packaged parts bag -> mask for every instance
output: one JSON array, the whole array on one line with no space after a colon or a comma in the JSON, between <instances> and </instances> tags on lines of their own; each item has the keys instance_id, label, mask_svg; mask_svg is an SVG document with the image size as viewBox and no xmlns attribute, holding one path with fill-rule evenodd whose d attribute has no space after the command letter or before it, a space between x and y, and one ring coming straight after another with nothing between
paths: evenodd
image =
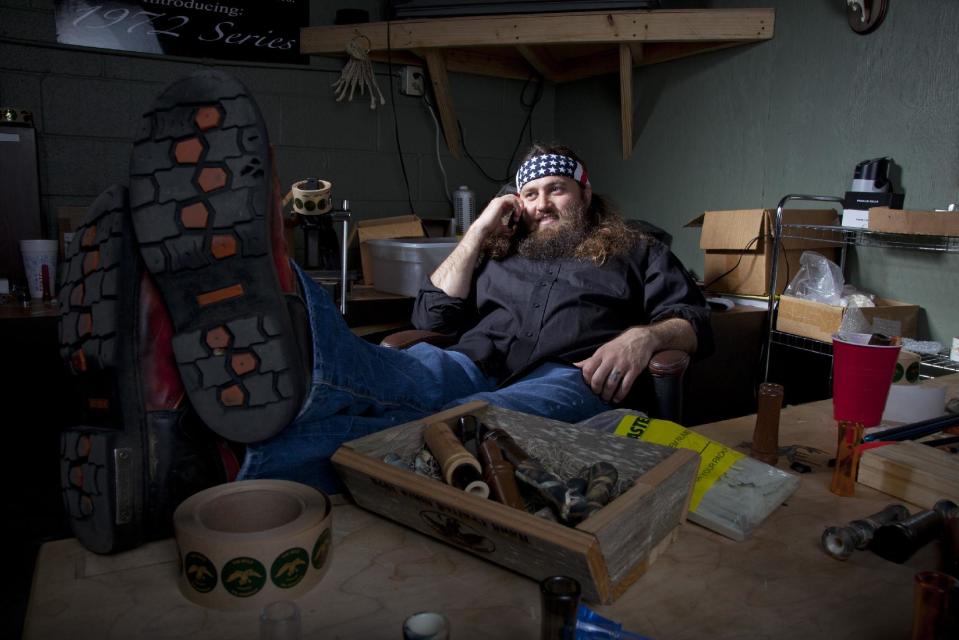
<instances>
[{"instance_id":1,"label":"packaged parts bag","mask_svg":"<svg viewBox=\"0 0 959 640\"><path fill-rule=\"evenodd\" d=\"M827 304L833 306L840 306L844 284L844 279L841 269L837 265L820 254L810 251L804 251L800 258L800 269L784 291L785 295Z\"/></svg>"},{"instance_id":2,"label":"packaged parts bag","mask_svg":"<svg viewBox=\"0 0 959 640\"><path fill-rule=\"evenodd\" d=\"M700 454L701 460L690 503L688 517L691 521L737 541L745 540L757 526L798 488L800 477L749 457L727 446L698 434L673 422L649 418L638 412L620 409L602 413L578 424L585 427L674 448L690 449Z\"/></svg>"}]
</instances>

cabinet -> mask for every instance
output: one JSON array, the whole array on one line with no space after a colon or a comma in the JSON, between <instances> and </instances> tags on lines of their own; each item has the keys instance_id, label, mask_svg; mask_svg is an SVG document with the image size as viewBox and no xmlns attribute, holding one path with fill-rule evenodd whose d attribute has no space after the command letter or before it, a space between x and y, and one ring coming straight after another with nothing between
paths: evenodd
<instances>
[{"instance_id":1,"label":"cabinet","mask_svg":"<svg viewBox=\"0 0 959 640\"><path fill-rule=\"evenodd\" d=\"M959 237L888 233L866 229L827 225L783 224L782 217L784 205L790 201L825 202L841 206L843 198L833 196L789 194L783 197L777 205L776 218L773 233L773 257L770 279L768 306L768 324L763 359L764 379L768 381L769 376L772 346L777 345L809 352L831 358L833 346L829 343L781 332L776 330L777 297L774 293L778 282L780 245L783 239L812 239L840 248L840 267L844 273L847 250L849 246L901 249L920 251L959 252ZM922 355L921 376L928 377L959 371L959 363L950 360L943 355Z\"/></svg>"}]
</instances>

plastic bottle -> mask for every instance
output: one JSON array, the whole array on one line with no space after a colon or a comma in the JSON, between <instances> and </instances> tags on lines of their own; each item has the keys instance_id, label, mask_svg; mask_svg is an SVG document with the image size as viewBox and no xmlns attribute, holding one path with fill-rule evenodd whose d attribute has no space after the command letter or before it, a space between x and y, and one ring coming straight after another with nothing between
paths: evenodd
<instances>
[{"instance_id":1,"label":"plastic bottle","mask_svg":"<svg viewBox=\"0 0 959 640\"><path fill-rule=\"evenodd\" d=\"M455 225L456 227L455 232L458 234L464 234L475 218L475 194L468 186L464 185L458 187L453 193L453 202Z\"/></svg>"}]
</instances>

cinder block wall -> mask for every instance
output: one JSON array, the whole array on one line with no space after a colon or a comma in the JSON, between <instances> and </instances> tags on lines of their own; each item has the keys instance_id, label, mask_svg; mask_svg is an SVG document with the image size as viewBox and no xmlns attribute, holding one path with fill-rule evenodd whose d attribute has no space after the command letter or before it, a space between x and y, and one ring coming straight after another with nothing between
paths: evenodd
<instances>
[{"instance_id":1,"label":"cinder block wall","mask_svg":"<svg viewBox=\"0 0 959 640\"><path fill-rule=\"evenodd\" d=\"M127 182L129 152L140 115L166 84L201 67L200 61L147 56L56 45L53 0L0 0L0 104L33 111L38 132L41 203L49 234L54 233L55 209L63 205L87 205L110 184ZM390 98L387 65L375 65L377 83L387 96L387 104L371 111L367 96L336 103L331 85L339 76L346 59L312 57L308 66L202 61L239 77L255 95L267 122L282 184L287 187L295 180L313 176L333 181L335 199L350 199L355 220L411 213L394 134L394 116L389 99L395 99L396 115L415 213L430 219L453 215L437 160L435 123L420 98L399 95L397 87ZM524 82L451 73L452 95L470 153L492 178L506 177L510 158L528 112L519 101ZM465 157L452 159L440 134L439 155L447 171L449 190L466 183L476 192L478 206L495 193L501 183L489 180ZM547 86L533 116L533 133L538 140L553 138L554 89ZM312 1L311 24L332 24L335 12L328 3ZM350 3L369 10L373 20L380 19L379 2Z\"/></svg>"}]
</instances>

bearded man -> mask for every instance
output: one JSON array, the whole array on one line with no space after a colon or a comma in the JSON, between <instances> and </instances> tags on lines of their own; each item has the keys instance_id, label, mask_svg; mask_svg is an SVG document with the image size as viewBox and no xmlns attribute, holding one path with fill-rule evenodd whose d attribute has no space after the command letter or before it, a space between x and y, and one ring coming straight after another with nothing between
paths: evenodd
<instances>
[{"instance_id":1,"label":"bearded man","mask_svg":"<svg viewBox=\"0 0 959 640\"><path fill-rule=\"evenodd\" d=\"M567 422L578 422L611 408L625 398L655 352L675 348L689 353L711 349L708 308L694 281L665 245L632 229L593 192L584 165L567 147L536 145L530 150L516 175L516 191L493 199L447 258L424 284L414 305L413 326L456 336L456 344L445 349L422 343L401 351L370 344L353 336L324 292L300 274L301 291L308 307L313 347L312 386L300 415L274 437L249 445L240 478L287 478L334 490L337 482L328 459L342 442L473 400Z\"/></svg>"},{"instance_id":2,"label":"bearded man","mask_svg":"<svg viewBox=\"0 0 959 640\"><path fill-rule=\"evenodd\" d=\"M586 411L605 410L599 403L622 403L656 351L674 348L692 353L709 341L708 312L703 297L682 266L663 244L630 228L591 187L585 167L575 153L567 147L535 145L529 152L516 175L517 194L506 194L492 200L450 256L431 277L431 285L420 292L412 320L416 326L437 331L463 333L454 349L469 356L486 374L503 384L518 380L546 361L562 365L549 375L563 380L578 399L574 404ZM557 415L534 399L523 407L527 412ZM522 389L506 387L503 392L512 396ZM565 419L580 418L561 410Z\"/></svg>"}]
</instances>

